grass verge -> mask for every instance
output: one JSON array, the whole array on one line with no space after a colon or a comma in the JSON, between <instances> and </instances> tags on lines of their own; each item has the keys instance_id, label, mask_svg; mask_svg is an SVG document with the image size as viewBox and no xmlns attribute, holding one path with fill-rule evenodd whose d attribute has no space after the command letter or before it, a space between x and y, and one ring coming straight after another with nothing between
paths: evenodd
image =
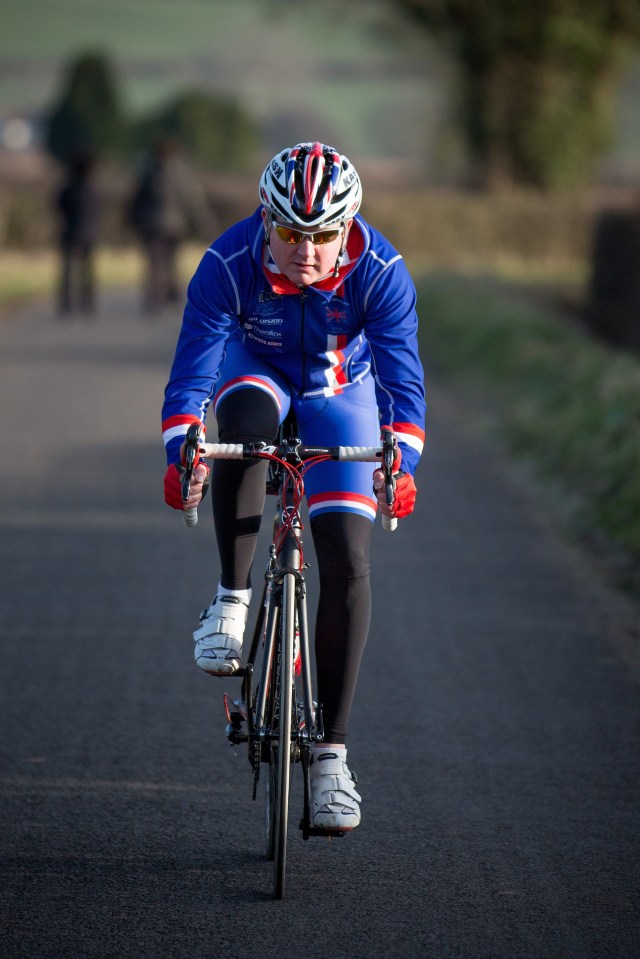
<instances>
[{"instance_id":1,"label":"grass verge","mask_svg":"<svg viewBox=\"0 0 640 959\"><path fill-rule=\"evenodd\" d=\"M448 377L462 389L481 396L491 412L489 420L508 449L542 481L545 497L579 537L593 546L611 562L619 584L640 594L640 359L634 355L605 348L568 320L493 285L449 275L430 275L419 282L422 347L428 366Z\"/></svg>"}]
</instances>

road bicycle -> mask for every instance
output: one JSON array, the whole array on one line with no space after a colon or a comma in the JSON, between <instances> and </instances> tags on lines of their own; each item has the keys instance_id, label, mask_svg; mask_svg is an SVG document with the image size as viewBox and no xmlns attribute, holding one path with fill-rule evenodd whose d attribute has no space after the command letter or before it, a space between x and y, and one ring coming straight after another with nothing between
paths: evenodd
<instances>
[{"instance_id":1,"label":"road bicycle","mask_svg":"<svg viewBox=\"0 0 640 959\"><path fill-rule=\"evenodd\" d=\"M304 493L304 476L315 464L329 460L378 463L384 471L387 503L393 504L394 484L392 469L396 453L395 438L391 430L383 430L381 447L304 447L296 436L295 421L291 416L282 426L277 445L253 444L209 444L200 441L197 424L188 429L185 446L186 469L182 475L182 501L188 500L193 467L198 456L210 459L268 459L267 492L276 495L277 503L260 607L244 668L233 674L242 678L241 696L234 700L224 693L228 739L235 745L246 743L253 776L253 800L257 797L260 778L265 773L266 857L274 863L273 893L277 899L284 899L291 778L294 765L299 763L303 777L303 807L300 828L305 841L312 836L343 836L345 831L320 829L312 826L309 807L309 775L312 745L323 741L322 707L313 697L305 574L308 565L305 560L300 509ZM197 521L197 510L185 510L185 523L193 526ZM382 516L387 529L395 528L395 520Z\"/></svg>"}]
</instances>

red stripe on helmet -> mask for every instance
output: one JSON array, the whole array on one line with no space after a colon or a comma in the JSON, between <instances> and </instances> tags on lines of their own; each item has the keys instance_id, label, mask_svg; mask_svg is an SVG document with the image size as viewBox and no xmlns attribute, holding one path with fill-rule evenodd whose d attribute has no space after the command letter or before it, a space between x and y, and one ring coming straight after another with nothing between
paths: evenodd
<instances>
[{"instance_id":1,"label":"red stripe on helmet","mask_svg":"<svg viewBox=\"0 0 640 959\"><path fill-rule=\"evenodd\" d=\"M321 183L325 165L324 154L321 143L316 141L312 145L305 159L304 172L304 183L305 210L308 215L313 211L316 196Z\"/></svg>"}]
</instances>

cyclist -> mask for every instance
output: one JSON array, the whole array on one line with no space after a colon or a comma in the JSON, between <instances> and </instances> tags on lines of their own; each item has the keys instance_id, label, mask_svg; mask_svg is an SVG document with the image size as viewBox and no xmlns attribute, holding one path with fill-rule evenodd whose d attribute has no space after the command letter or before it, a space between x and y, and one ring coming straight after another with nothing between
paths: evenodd
<instances>
[{"instance_id":1,"label":"cyclist","mask_svg":"<svg viewBox=\"0 0 640 959\"><path fill-rule=\"evenodd\" d=\"M295 412L300 440L306 445L378 445L381 424L393 428L399 444L394 505L385 504L380 473L364 463L324 463L310 470L305 481L310 523L318 564L320 589L315 638L318 696L323 705L325 744L314 746L311 769L311 820L317 828L349 830L360 824L360 798L346 760L347 725L370 621L369 553L372 526L377 510L402 518L413 511L416 493L413 475L423 448L425 404L422 366L418 357L415 289L399 252L360 216L361 181L350 161L330 146L310 141L282 150L269 162L259 182L259 208L222 234L205 253L191 282L163 409L163 430L169 465L165 477L165 500L176 509L196 507L203 495L209 467L198 462L188 502L182 503L180 483L181 454L185 432L192 423L203 424L211 402L221 443L273 442L290 407ZM213 602L202 613L194 635L196 664L211 676L232 675L241 665L243 635L251 596L251 570L265 497L266 462L258 460L214 462L211 481L214 521L222 572Z\"/></svg>"}]
</instances>

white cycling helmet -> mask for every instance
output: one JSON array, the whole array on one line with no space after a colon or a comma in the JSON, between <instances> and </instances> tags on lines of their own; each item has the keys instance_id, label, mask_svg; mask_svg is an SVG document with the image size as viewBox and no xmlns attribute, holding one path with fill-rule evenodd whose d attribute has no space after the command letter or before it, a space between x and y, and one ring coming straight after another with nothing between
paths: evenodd
<instances>
[{"instance_id":1,"label":"white cycling helmet","mask_svg":"<svg viewBox=\"0 0 640 959\"><path fill-rule=\"evenodd\" d=\"M316 142L304 142L282 151L273 158L264 171L259 184L260 201L273 217L304 227L329 226L347 221L356 215L361 203L361 184L358 174L348 159L340 154L332 147Z\"/></svg>"}]
</instances>

